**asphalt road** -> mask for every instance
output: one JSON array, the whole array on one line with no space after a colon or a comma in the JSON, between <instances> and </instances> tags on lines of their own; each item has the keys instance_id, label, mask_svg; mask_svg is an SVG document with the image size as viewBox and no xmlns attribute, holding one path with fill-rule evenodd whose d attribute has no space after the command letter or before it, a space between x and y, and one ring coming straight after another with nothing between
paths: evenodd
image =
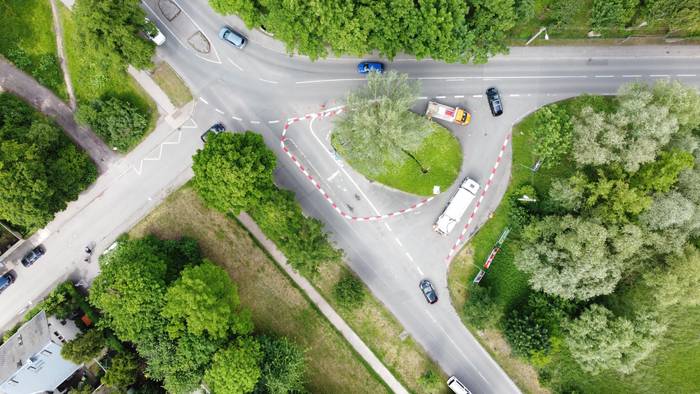
<instances>
[{"instance_id":1,"label":"asphalt road","mask_svg":"<svg viewBox=\"0 0 700 394\"><path fill-rule=\"evenodd\" d=\"M449 299L446 286L447 256L459 236L460 227L447 237L439 236L430 229L451 195L452 188L413 212L378 222L353 222L340 216L280 148L279 139L286 119L338 106L348 91L362 84L364 79L355 72L356 59L342 58L311 62L303 57L290 57L279 43L257 31L246 31L238 18L217 16L203 1L179 2L184 11L178 18L189 18L210 40L213 50L204 56L187 45L187 37L176 38L161 14L151 15L169 40L157 52L186 79L196 97L191 120L180 130L158 129L145 143L113 167L95 185L33 241L43 241L49 252L31 269L18 268L20 279L0 297L0 326L4 326L31 301L65 276L94 278L97 266L82 262L82 245L96 241L98 252L108 246L116 236L154 207L169 191L191 178L191 156L202 145L198 135L215 121L223 121L230 130L253 130L261 133L278 158L277 184L294 191L307 213L322 220L335 242L345 251L349 265L447 373L458 376L474 393L503 393L520 391L463 326ZM584 93L613 94L622 83L670 78L700 86L699 47L554 48L514 48L509 56L498 56L485 65L455 65L400 57L387 64L388 69L407 73L423 85L414 110L423 112L427 98L465 106L473 113L473 123L466 127L447 125L459 139L465 156L459 179L469 175L484 186L514 123L544 104ZM396 211L416 203L421 198L397 192L368 181L329 153L327 136L332 128L332 117L298 122L289 127L289 148L339 206L351 215L370 216ZM508 144L490 187L466 235L471 234L496 207L507 187L512 153ZM219 28L226 23L249 35L250 44L242 51L227 45L216 38ZM483 91L496 85L502 93L505 115L492 118ZM441 300L428 306L417 286L422 278L433 280Z\"/></svg>"}]
</instances>

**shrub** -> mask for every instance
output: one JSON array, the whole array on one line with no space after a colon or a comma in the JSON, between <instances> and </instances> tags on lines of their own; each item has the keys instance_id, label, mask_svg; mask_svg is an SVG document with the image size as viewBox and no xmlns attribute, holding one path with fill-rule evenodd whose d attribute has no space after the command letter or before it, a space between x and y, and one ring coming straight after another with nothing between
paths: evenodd
<instances>
[{"instance_id":1,"label":"shrub","mask_svg":"<svg viewBox=\"0 0 700 394\"><path fill-rule=\"evenodd\" d=\"M135 146L144 135L148 126L148 118L135 106L129 102L116 98L109 98L105 100L96 100L88 106L80 106L78 113L78 119L90 125L95 132L109 144L122 151L126 151Z\"/></svg>"},{"instance_id":2,"label":"shrub","mask_svg":"<svg viewBox=\"0 0 700 394\"><path fill-rule=\"evenodd\" d=\"M443 392L444 385L441 376L432 369L427 369L419 378L419 383L425 393L434 394Z\"/></svg>"},{"instance_id":3,"label":"shrub","mask_svg":"<svg viewBox=\"0 0 700 394\"><path fill-rule=\"evenodd\" d=\"M347 309L354 309L361 306L365 300L366 294L362 281L353 274L347 271L339 280L335 285L333 291L334 296L339 305Z\"/></svg>"},{"instance_id":4,"label":"shrub","mask_svg":"<svg viewBox=\"0 0 700 394\"><path fill-rule=\"evenodd\" d=\"M496 303L490 288L484 285L471 285L469 288L469 297L463 308L463 314L466 320L475 327L482 329L492 326L501 319L502 315L501 307Z\"/></svg>"}]
</instances>

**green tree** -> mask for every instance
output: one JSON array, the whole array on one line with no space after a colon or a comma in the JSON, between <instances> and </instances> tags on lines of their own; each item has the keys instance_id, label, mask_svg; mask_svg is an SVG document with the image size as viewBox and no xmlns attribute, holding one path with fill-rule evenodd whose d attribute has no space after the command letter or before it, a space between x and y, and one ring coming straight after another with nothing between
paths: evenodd
<instances>
[{"instance_id":1,"label":"green tree","mask_svg":"<svg viewBox=\"0 0 700 394\"><path fill-rule=\"evenodd\" d=\"M593 304L575 320L568 324L566 342L573 357L583 370L594 375L609 369L625 374L634 372L637 364L644 359L654 350L665 327L659 323L650 315L637 315L633 321L622 317L616 318L611 311L600 305Z\"/></svg>"},{"instance_id":2,"label":"green tree","mask_svg":"<svg viewBox=\"0 0 700 394\"><path fill-rule=\"evenodd\" d=\"M95 132L109 144L122 151L126 151L136 145L144 135L148 126L148 119L138 108L131 103L117 98L110 98L105 100L96 100L88 106L80 106L78 113L78 117L81 121L90 125Z\"/></svg>"},{"instance_id":3,"label":"green tree","mask_svg":"<svg viewBox=\"0 0 700 394\"><path fill-rule=\"evenodd\" d=\"M140 2L136 0L117 0L106 2L98 0L77 0L74 9L76 24L83 39L90 45L105 49L118 55L125 64L131 64L140 69L145 69L152 66L151 59L155 51L155 45L142 35L145 22L145 13L140 7Z\"/></svg>"},{"instance_id":4,"label":"green tree","mask_svg":"<svg viewBox=\"0 0 700 394\"><path fill-rule=\"evenodd\" d=\"M700 33L700 4L694 0L644 0L649 10L651 18L658 23L664 23L668 25L671 32L683 31L689 34L695 34Z\"/></svg>"},{"instance_id":5,"label":"green tree","mask_svg":"<svg viewBox=\"0 0 700 394\"><path fill-rule=\"evenodd\" d=\"M159 253L153 239L145 238L138 240L122 241L117 249L101 257L100 262L101 273L93 282L89 298L91 304L100 309L109 326L121 340L138 343L151 332L157 331L163 320L159 314L165 302L164 298L166 287L165 276L167 263Z\"/></svg>"},{"instance_id":6,"label":"green tree","mask_svg":"<svg viewBox=\"0 0 700 394\"><path fill-rule=\"evenodd\" d=\"M387 166L397 166L408 160L417 160L414 155L423 141L432 131L432 124L426 119L408 111L418 93L419 84L409 81L406 74L400 74L392 71L384 74L370 73L367 84L348 95L345 115L337 118L332 136L333 145L344 158L362 173L376 176L386 171Z\"/></svg>"},{"instance_id":7,"label":"green tree","mask_svg":"<svg viewBox=\"0 0 700 394\"><path fill-rule=\"evenodd\" d=\"M260 378L261 372L259 365L263 355L259 344L254 338L238 338L236 342L228 347L217 352L214 356L211 366L205 373L204 379L213 394L242 393L251 392Z\"/></svg>"},{"instance_id":8,"label":"green tree","mask_svg":"<svg viewBox=\"0 0 700 394\"><path fill-rule=\"evenodd\" d=\"M666 258L666 264L661 267L656 267L648 271L643 273L643 281L646 286L650 288L656 306L658 306L662 309L678 304L685 306L695 306L700 305L700 251L689 245L681 256L670 256Z\"/></svg>"},{"instance_id":9,"label":"green tree","mask_svg":"<svg viewBox=\"0 0 700 394\"><path fill-rule=\"evenodd\" d=\"M695 213L696 205L681 194L675 191L664 194L659 194L655 197L651 207L640 216L640 222L652 230L661 230L669 228L682 226L690 222Z\"/></svg>"},{"instance_id":10,"label":"green tree","mask_svg":"<svg viewBox=\"0 0 700 394\"><path fill-rule=\"evenodd\" d=\"M515 259L516 266L530 276L529 282L533 289L564 298L585 300L597 296L611 293L620 279L629 259L636 251L631 244L623 251L616 250L615 239L609 230L589 219L577 218L568 215L563 217L549 216L532 223L522 232L523 244Z\"/></svg>"},{"instance_id":11,"label":"green tree","mask_svg":"<svg viewBox=\"0 0 700 394\"><path fill-rule=\"evenodd\" d=\"M637 173L632 177L632 183L644 190L650 192L668 192L676 183L681 172L687 169L692 169L694 164L694 159L691 153L678 150L661 152L658 158L653 162L643 165Z\"/></svg>"},{"instance_id":12,"label":"green tree","mask_svg":"<svg viewBox=\"0 0 700 394\"><path fill-rule=\"evenodd\" d=\"M606 27L617 28L625 27L628 22L629 23L635 12L639 4L639 0L594 0L592 5L591 22L591 26L595 29L608 28Z\"/></svg>"},{"instance_id":13,"label":"green tree","mask_svg":"<svg viewBox=\"0 0 700 394\"><path fill-rule=\"evenodd\" d=\"M262 360L260 364L261 372L261 376L255 389L255 393L283 394L287 393L304 392L304 387L306 368L306 364L305 351L297 344L285 337L279 337L263 336L259 338L262 354Z\"/></svg>"},{"instance_id":14,"label":"green tree","mask_svg":"<svg viewBox=\"0 0 700 394\"><path fill-rule=\"evenodd\" d=\"M362 281L349 271L342 276L334 286L333 291L334 296L339 305L347 309L354 309L361 306L363 304L366 297L366 293Z\"/></svg>"},{"instance_id":15,"label":"green tree","mask_svg":"<svg viewBox=\"0 0 700 394\"><path fill-rule=\"evenodd\" d=\"M64 344L61 350L61 356L66 359L71 361L77 364L81 364L89 361L99 355L105 346L106 341L103 332L99 329L90 329L88 331L78 334L75 339Z\"/></svg>"},{"instance_id":16,"label":"green tree","mask_svg":"<svg viewBox=\"0 0 700 394\"><path fill-rule=\"evenodd\" d=\"M484 285L471 285L469 288L469 297L465 303L463 309L463 314L465 318L472 325L480 329L484 329L494 326L501 318L503 314L502 308L498 304L493 296L491 288Z\"/></svg>"},{"instance_id":17,"label":"green tree","mask_svg":"<svg viewBox=\"0 0 700 394\"><path fill-rule=\"evenodd\" d=\"M112 358L111 363L105 374L101 379L101 383L107 386L111 387L125 393L127 388L137 381L139 364L135 356L129 352L120 352Z\"/></svg>"},{"instance_id":18,"label":"green tree","mask_svg":"<svg viewBox=\"0 0 700 394\"><path fill-rule=\"evenodd\" d=\"M232 283L225 270L215 265L210 260L205 260L200 265L184 268L180 278L166 291L164 308L161 313L168 321L167 330L172 338L178 338L185 332L197 335L207 334L214 338L225 338L232 333L245 334L252 332L253 325L249 313L240 311L240 302L235 284Z\"/></svg>"},{"instance_id":19,"label":"green tree","mask_svg":"<svg viewBox=\"0 0 700 394\"><path fill-rule=\"evenodd\" d=\"M559 161L570 152L572 144L572 132L573 128L570 115L566 109L556 104L543 107L534 114L535 126L532 130L532 134L528 136L533 145L531 150L537 158L543 161L543 167L550 168L559 165Z\"/></svg>"},{"instance_id":20,"label":"green tree","mask_svg":"<svg viewBox=\"0 0 700 394\"><path fill-rule=\"evenodd\" d=\"M259 205L270 196L273 186L272 173L276 165L274 155L266 146L261 135L249 131L244 133L221 133L210 137L205 145L204 149L198 151L193 158L194 188L208 205L222 212L237 214L242 210L247 210Z\"/></svg>"}]
</instances>

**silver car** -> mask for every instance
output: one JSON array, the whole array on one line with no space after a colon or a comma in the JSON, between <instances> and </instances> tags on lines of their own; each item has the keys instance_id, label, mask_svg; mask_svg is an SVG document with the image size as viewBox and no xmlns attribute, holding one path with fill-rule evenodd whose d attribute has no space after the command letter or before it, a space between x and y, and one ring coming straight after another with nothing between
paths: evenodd
<instances>
[{"instance_id":1,"label":"silver car","mask_svg":"<svg viewBox=\"0 0 700 394\"><path fill-rule=\"evenodd\" d=\"M243 49L246 45L248 41L246 37L227 26L221 28L219 34L219 38L223 40L240 49Z\"/></svg>"}]
</instances>

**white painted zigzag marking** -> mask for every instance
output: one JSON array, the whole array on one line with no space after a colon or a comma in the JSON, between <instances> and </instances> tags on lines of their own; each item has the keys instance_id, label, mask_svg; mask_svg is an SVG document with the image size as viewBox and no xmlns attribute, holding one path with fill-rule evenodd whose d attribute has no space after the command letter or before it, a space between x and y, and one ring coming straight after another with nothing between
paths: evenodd
<instances>
[{"instance_id":1,"label":"white painted zigzag marking","mask_svg":"<svg viewBox=\"0 0 700 394\"><path fill-rule=\"evenodd\" d=\"M160 144L158 148L158 152L157 156L153 157L146 157L140 160L138 167L132 166L136 174L140 176L143 171L143 166L145 161L157 161L161 160L163 154L163 150L165 145L177 145L181 143L182 130L178 130L177 138L176 141L165 141Z\"/></svg>"}]
</instances>

